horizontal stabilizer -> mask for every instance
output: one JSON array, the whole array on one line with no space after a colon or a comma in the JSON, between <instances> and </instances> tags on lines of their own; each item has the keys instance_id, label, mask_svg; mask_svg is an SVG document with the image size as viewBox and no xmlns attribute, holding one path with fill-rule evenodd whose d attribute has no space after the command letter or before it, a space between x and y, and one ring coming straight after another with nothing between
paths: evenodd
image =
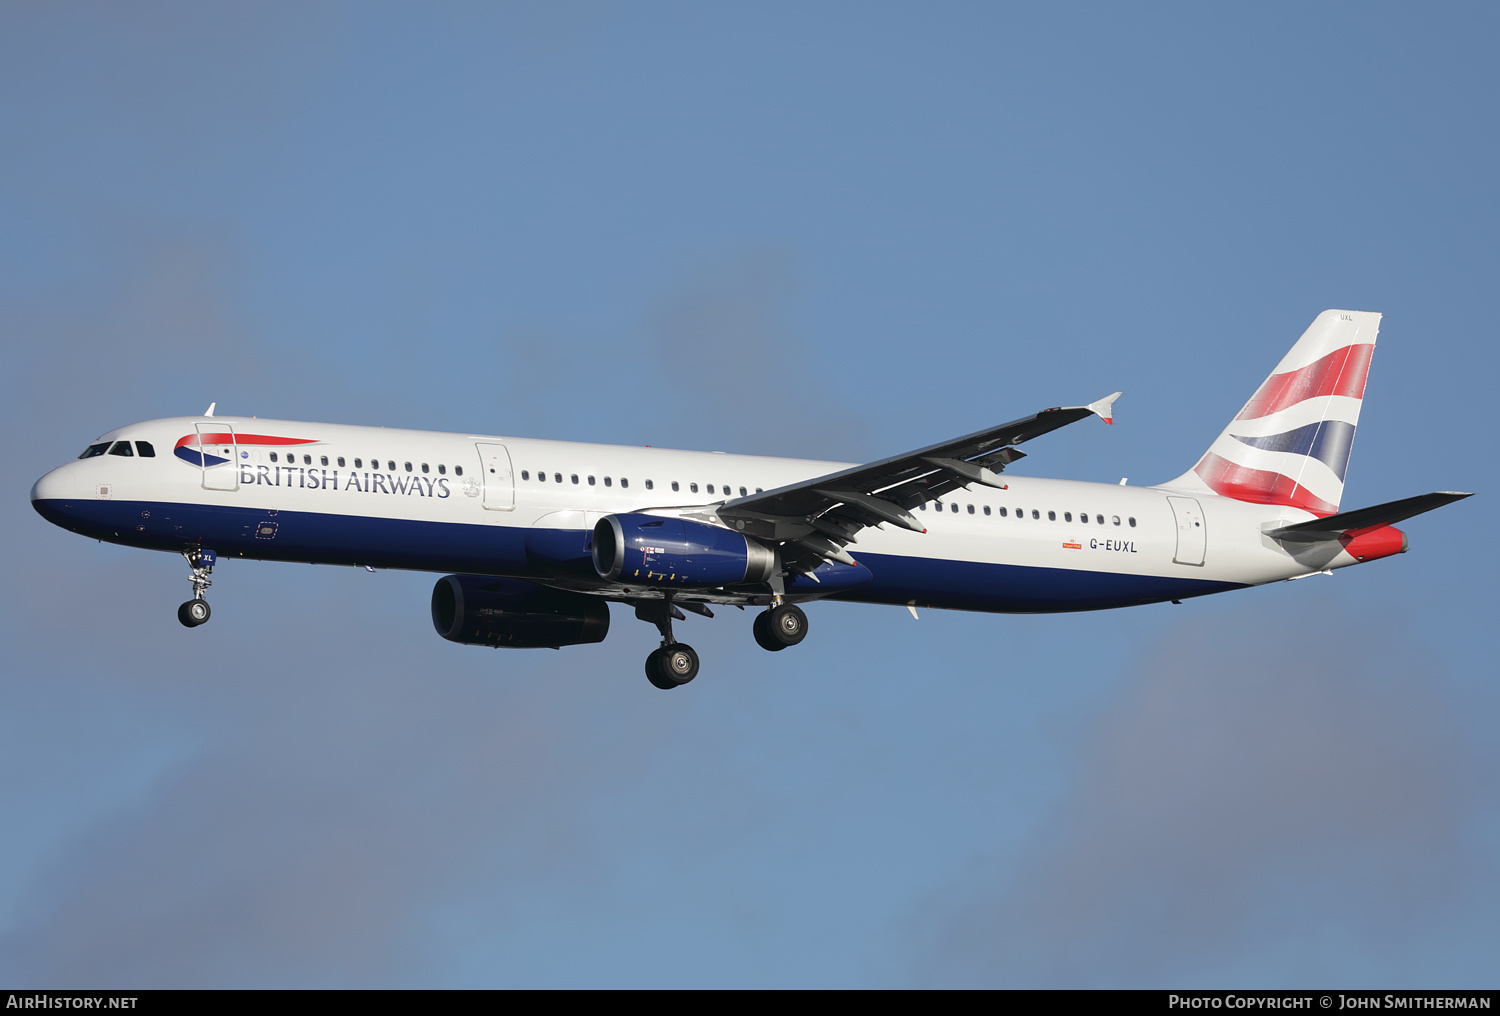
<instances>
[{"instance_id":1,"label":"horizontal stabilizer","mask_svg":"<svg viewBox=\"0 0 1500 1016\"><path fill-rule=\"evenodd\" d=\"M1358 509L1271 530L1264 534L1273 539L1296 542L1315 542L1332 539L1347 531L1393 524L1473 495L1463 492L1435 492L1407 498L1375 506Z\"/></svg>"}]
</instances>

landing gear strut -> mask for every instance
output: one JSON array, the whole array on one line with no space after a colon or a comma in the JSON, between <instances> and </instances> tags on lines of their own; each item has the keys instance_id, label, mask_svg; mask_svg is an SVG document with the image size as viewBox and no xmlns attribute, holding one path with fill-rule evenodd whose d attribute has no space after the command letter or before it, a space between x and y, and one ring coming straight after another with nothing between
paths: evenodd
<instances>
[{"instance_id":1,"label":"landing gear strut","mask_svg":"<svg viewBox=\"0 0 1500 1016\"><path fill-rule=\"evenodd\" d=\"M647 657L645 668L648 679L653 686L665 690L673 689L692 681L699 671L699 657L692 647L676 641L672 632L673 619L682 620L685 616L668 598L658 601L643 601L636 604L635 610L637 618L655 624L662 635L662 645ZM705 610L708 617L713 615Z\"/></svg>"},{"instance_id":2,"label":"landing gear strut","mask_svg":"<svg viewBox=\"0 0 1500 1016\"><path fill-rule=\"evenodd\" d=\"M178 607L178 620L185 626L191 628L204 624L210 619L211 610L204 596L206 588L213 584L208 577L212 572L216 559L215 551L196 549L182 553L191 570L190 581L193 587L193 599L185 602Z\"/></svg>"},{"instance_id":3,"label":"landing gear strut","mask_svg":"<svg viewBox=\"0 0 1500 1016\"><path fill-rule=\"evenodd\" d=\"M754 639L762 648L774 652L799 644L807 634L808 622L805 614L798 606L782 603L772 607L756 616L753 626Z\"/></svg>"}]
</instances>

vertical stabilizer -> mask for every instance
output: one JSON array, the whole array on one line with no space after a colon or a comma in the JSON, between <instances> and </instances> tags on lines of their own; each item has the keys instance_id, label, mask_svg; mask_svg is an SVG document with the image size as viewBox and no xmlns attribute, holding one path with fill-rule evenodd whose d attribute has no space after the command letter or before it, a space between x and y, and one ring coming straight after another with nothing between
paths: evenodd
<instances>
[{"instance_id":1,"label":"vertical stabilizer","mask_svg":"<svg viewBox=\"0 0 1500 1016\"><path fill-rule=\"evenodd\" d=\"M1217 494L1243 501L1301 508L1320 516L1337 513L1381 315L1377 313L1331 310L1321 313L1191 470L1163 487Z\"/></svg>"}]
</instances>

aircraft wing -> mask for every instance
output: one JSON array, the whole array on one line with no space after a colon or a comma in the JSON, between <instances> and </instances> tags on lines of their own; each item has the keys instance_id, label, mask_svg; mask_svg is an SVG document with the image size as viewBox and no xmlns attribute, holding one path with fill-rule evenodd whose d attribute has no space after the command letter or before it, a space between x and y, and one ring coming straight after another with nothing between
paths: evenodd
<instances>
[{"instance_id":1,"label":"aircraft wing","mask_svg":"<svg viewBox=\"0 0 1500 1016\"><path fill-rule=\"evenodd\" d=\"M753 495L728 500L716 510L720 519L748 535L789 545L783 551L788 568L808 572L826 559L852 565L853 559L845 549L863 528L888 522L920 533L927 530L909 510L975 482L1002 489L1006 488L998 474L1010 463L1026 455L1014 446L1095 414L1112 424L1112 405L1120 392L1086 406L1055 408L938 444Z\"/></svg>"}]
</instances>

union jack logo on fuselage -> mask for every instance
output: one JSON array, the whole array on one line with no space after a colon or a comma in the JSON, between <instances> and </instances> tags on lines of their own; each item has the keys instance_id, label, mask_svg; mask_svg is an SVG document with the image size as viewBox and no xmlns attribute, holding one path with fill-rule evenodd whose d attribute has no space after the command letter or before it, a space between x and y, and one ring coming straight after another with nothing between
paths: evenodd
<instances>
[{"instance_id":1,"label":"union jack logo on fuselage","mask_svg":"<svg viewBox=\"0 0 1500 1016\"><path fill-rule=\"evenodd\" d=\"M188 434L177 441L173 452L175 456L195 467L211 467L231 461L230 454L223 454L234 447L257 446L293 446L317 443L316 439L302 439L240 433L218 432L220 433ZM221 449L218 454L210 450L213 446Z\"/></svg>"}]
</instances>

